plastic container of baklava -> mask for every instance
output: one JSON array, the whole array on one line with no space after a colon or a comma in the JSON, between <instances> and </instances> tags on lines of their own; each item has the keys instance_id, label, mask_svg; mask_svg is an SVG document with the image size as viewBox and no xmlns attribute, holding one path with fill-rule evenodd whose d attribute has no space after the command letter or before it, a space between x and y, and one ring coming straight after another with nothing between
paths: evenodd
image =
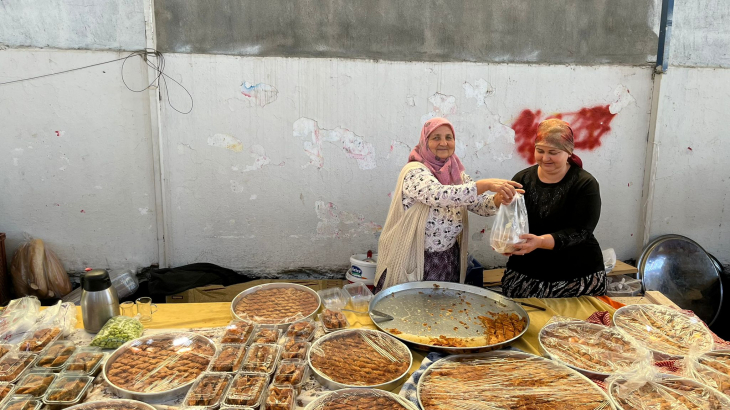
<instances>
[{"instance_id":1,"label":"plastic container of baklava","mask_svg":"<svg viewBox=\"0 0 730 410\"><path fill-rule=\"evenodd\" d=\"M307 320L302 320L292 323L284 334L285 337L290 337L299 340L307 341L311 341L314 336L316 329L316 322L312 319L305 319Z\"/></svg>"},{"instance_id":2,"label":"plastic container of baklava","mask_svg":"<svg viewBox=\"0 0 730 410\"><path fill-rule=\"evenodd\" d=\"M328 333L340 330L346 329L350 327L350 323L345 314L337 309L326 309L319 315L319 319L326 333ZM325 316L328 311L333 312L338 316L338 323L346 325L343 327L333 327L331 328L327 326L328 321L325 320Z\"/></svg>"},{"instance_id":3,"label":"plastic container of baklava","mask_svg":"<svg viewBox=\"0 0 730 410\"><path fill-rule=\"evenodd\" d=\"M295 389L291 386L280 386L270 385L267 391L265 403L265 410L293 410L296 406L296 398L297 394Z\"/></svg>"},{"instance_id":4,"label":"plastic container of baklava","mask_svg":"<svg viewBox=\"0 0 730 410\"><path fill-rule=\"evenodd\" d=\"M308 352L311 347L311 342L304 341L289 337L284 337L280 342L281 347L282 345L281 359L286 360L297 359L306 360Z\"/></svg>"},{"instance_id":5,"label":"plastic container of baklava","mask_svg":"<svg viewBox=\"0 0 730 410\"><path fill-rule=\"evenodd\" d=\"M225 332L221 339L221 344L240 344L247 345L249 342L255 330L255 324L245 320L234 319L229 322L225 329Z\"/></svg>"},{"instance_id":6,"label":"plastic container of baklava","mask_svg":"<svg viewBox=\"0 0 730 410\"><path fill-rule=\"evenodd\" d=\"M44 370L50 370L56 372L61 371L65 364L75 351L76 347L74 343L70 341L56 341L47 346L38 356L34 366L35 369Z\"/></svg>"},{"instance_id":7,"label":"plastic container of baklava","mask_svg":"<svg viewBox=\"0 0 730 410\"><path fill-rule=\"evenodd\" d=\"M203 373L193 385L185 397L183 404L186 408L209 409L216 409L224 399L227 391L234 376L226 373Z\"/></svg>"},{"instance_id":8,"label":"plastic container of baklava","mask_svg":"<svg viewBox=\"0 0 730 410\"><path fill-rule=\"evenodd\" d=\"M27 352L32 352L38 354L62 336L62 329L57 326L38 326L31 329L25 339L22 340L18 346L18 351Z\"/></svg>"},{"instance_id":9,"label":"plastic container of baklava","mask_svg":"<svg viewBox=\"0 0 730 410\"><path fill-rule=\"evenodd\" d=\"M208 372L223 373L235 373L240 370L247 350L246 345L236 344L222 344L208 367Z\"/></svg>"},{"instance_id":10,"label":"plastic container of baklava","mask_svg":"<svg viewBox=\"0 0 730 410\"><path fill-rule=\"evenodd\" d=\"M31 368L37 356L36 354L24 352L11 352L0 358L0 382L15 383L23 376L24 376L28 369Z\"/></svg>"},{"instance_id":11,"label":"plastic container of baklava","mask_svg":"<svg viewBox=\"0 0 730 410\"><path fill-rule=\"evenodd\" d=\"M305 383L309 376L309 367L306 360L293 360L281 360L272 380L272 384L278 386L290 386L294 388L297 393L301 392L301 387Z\"/></svg>"},{"instance_id":12,"label":"plastic container of baklava","mask_svg":"<svg viewBox=\"0 0 730 410\"><path fill-rule=\"evenodd\" d=\"M1 358L7 354L14 350L15 346L8 344L0 344L0 358Z\"/></svg>"},{"instance_id":13,"label":"plastic container of baklava","mask_svg":"<svg viewBox=\"0 0 730 410\"><path fill-rule=\"evenodd\" d=\"M43 397L43 402L53 406L61 406L65 407L74 405L80 403L85 397L92 384L94 378L89 376L68 374L58 377L47 390Z\"/></svg>"},{"instance_id":14,"label":"plastic container of baklava","mask_svg":"<svg viewBox=\"0 0 730 410\"><path fill-rule=\"evenodd\" d=\"M0 408L2 410L39 410L43 404L41 400L33 398L29 396L22 395L20 396L15 396L6 401Z\"/></svg>"},{"instance_id":15,"label":"plastic container of baklava","mask_svg":"<svg viewBox=\"0 0 730 410\"><path fill-rule=\"evenodd\" d=\"M247 351L241 370L245 372L251 372L262 373L270 375L275 371L279 360L282 348L276 344L252 344Z\"/></svg>"},{"instance_id":16,"label":"plastic container of baklava","mask_svg":"<svg viewBox=\"0 0 730 410\"><path fill-rule=\"evenodd\" d=\"M101 348L97 347L82 347L77 349L75 353L67 360L62 370L62 373L75 373L90 376L95 376L99 373L104 362L108 354L103 353Z\"/></svg>"},{"instance_id":17,"label":"plastic container of baklava","mask_svg":"<svg viewBox=\"0 0 730 410\"><path fill-rule=\"evenodd\" d=\"M56 379L57 374L49 371L39 372L41 371L34 371L28 373L16 383L14 394L21 395L26 395L35 399L41 399Z\"/></svg>"},{"instance_id":18,"label":"plastic container of baklava","mask_svg":"<svg viewBox=\"0 0 730 410\"><path fill-rule=\"evenodd\" d=\"M261 408L265 398L269 379L268 375L261 373L241 372L236 375L231 383L221 406L225 407L246 408L257 409Z\"/></svg>"},{"instance_id":19,"label":"plastic container of baklava","mask_svg":"<svg viewBox=\"0 0 730 410\"><path fill-rule=\"evenodd\" d=\"M251 337L251 344L276 344L279 340L283 332L281 328L271 325L258 325Z\"/></svg>"}]
</instances>

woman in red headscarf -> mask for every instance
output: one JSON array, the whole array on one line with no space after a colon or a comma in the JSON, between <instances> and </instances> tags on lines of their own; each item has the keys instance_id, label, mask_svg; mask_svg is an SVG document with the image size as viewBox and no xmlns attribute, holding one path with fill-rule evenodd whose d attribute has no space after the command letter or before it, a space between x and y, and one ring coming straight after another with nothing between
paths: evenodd
<instances>
[{"instance_id":1,"label":"woman in red headscarf","mask_svg":"<svg viewBox=\"0 0 730 410\"><path fill-rule=\"evenodd\" d=\"M582 161L573 153L574 145L573 131L567 122L557 119L549 119L539 123L535 145L535 157L537 164L519 172L512 179L524 186L530 233L522 236L524 243L518 244L514 253L510 256L502 283L502 289L506 296L519 298L534 297L544 298L575 297L583 295L603 295L606 291L606 276L601 249L593 233L600 216L601 204L599 185L595 178L582 168Z\"/></svg>"},{"instance_id":2,"label":"woman in red headscarf","mask_svg":"<svg viewBox=\"0 0 730 410\"><path fill-rule=\"evenodd\" d=\"M424 123L419 143L410 153L409 161L401 171L392 199L388 216L379 240L377 269L375 279L376 291L401 283L422 280L464 282L467 268L468 210L483 216L495 215L498 205L509 203L517 192L522 192L520 183L498 179L482 179L475 182L465 173L462 163L455 154L455 136L452 124L444 118L433 118ZM488 191L495 192L488 196Z\"/></svg>"}]
</instances>

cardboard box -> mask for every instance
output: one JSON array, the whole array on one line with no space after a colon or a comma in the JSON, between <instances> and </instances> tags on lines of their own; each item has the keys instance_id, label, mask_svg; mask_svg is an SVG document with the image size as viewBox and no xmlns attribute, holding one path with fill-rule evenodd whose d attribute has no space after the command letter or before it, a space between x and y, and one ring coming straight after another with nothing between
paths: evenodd
<instances>
[{"instance_id":1,"label":"cardboard box","mask_svg":"<svg viewBox=\"0 0 730 410\"><path fill-rule=\"evenodd\" d=\"M191 289L184 292L166 297L166 303L197 303L220 302L230 302L241 292L252 287L268 283L292 283L306 286L316 291L329 288L337 287L341 287L349 282L345 280L334 279L326 280L279 280L261 279L225 287L221 285L212 285Z\"/></svg>"}]
</instances>

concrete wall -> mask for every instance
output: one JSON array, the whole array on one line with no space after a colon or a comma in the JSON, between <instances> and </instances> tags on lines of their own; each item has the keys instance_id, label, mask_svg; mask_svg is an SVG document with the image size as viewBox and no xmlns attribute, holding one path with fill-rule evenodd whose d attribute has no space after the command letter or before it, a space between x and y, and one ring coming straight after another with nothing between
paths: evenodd
<instances>
[{"instance_id":1,"label":"concrete wall","mask_svg":"<svg viewBox=\"0 0 730 410\"><path fill-rule=\"evenodd\" d=\"M69 49L114 50L137 50L145 47L145 20L142 0L40 0L24 1L2 0L0 4L0 46L5 45L11 47L45 47Z\"/></svg>"},{"instance_id":2,"label":"concrete wall","mask_svg":"<svg viewBox=\"0 0 730 410\"><path fill-rule=\"evenodd\" d=\"M445 2L438 0L381 0L362 3L338 0L291 1L287 0L245 1L216 0L202 1L174 0L155 0L159 47L164 52L272 56L366 58L405 61L454 61L601 64L644 64L656 54L656 35L653 29L654 0L558 0L537 2L530 0L464 0Z\"/></svg>"},{"instance_id":3,"label":"concrete wall","mask_svg":"<svg viewBox=\"0 0 730 410\"><path fill-rule=\"evenodd\" d=\"M509 178L529 163L519 153L521 139L511 127L525 111L539 111L538 119L553 113L565 113L583 138L582 127L592 121L580 109L598 107L608 113L606 126L610 128L594 151L581 150L586 166L601 182L604 205L597 236L604 247L614 247L622 258L632 257L641 193L642 166L650 105L651 85L649 68L536 66L447 63L413 63L318 59L246 58L200 55L175 55L168 60L195 96L195 110L187 117L165 108L162 118L171 202L173 265L208 260L243 270L268 272L301 267L331 268L346 264L349 255L376 248L379 228L384 224L396 178L418 136L424 119L437 114L450 118L456 126L457 150L469 173L477 178L495 177ZM489 248L488 239L492 220L473 217L470 249L483 264L498 265L506 260Z\"/></svg>"},{"instance_id":4,"label":"concrete wall","mask_svg":"<svg viewBox=\"0 0 730 410\"><path fill-rule=\"evenodd\" d=\"M122 83L118 64L20 83L0 86L0 209L0 229L7 234L7 251L10 258L26 233L45 240L69 269L80 270L87 266L146 266L157 261L157 233L148 99L145 94L131 93ZM116 58L120 54L108 52L26 50L0 50L0 82L23 78ZM138 87L148 81L142 61L136 58L126 65L125 78L129 85Z\"/></svg>"},{"instance_id":5,"label":"concrete wall","mask_svg":"<svg viewBox=\"0 0 730 410\"><path fill-rule=\"evenodd\" d=\"M656 140L658 159L656 172L654 206L651 224L651 237L669 233L678 233L691 237L725 264L730 263L730 217L724 213L730 209L730 174L726 159L730 153L730 140L727 135L726 125L730 110L730 3L722 0L697 0L676 3L671 58L673 66L662 81ZM714 69L701 67L719 67Z\"/></svg>"},{"instance_id":6,"label":"concrete wall","mask_svg":"<svg viewBox=\"0 0 730 410\"><path fill-rule=\"evenodd\" d=\"M528 165L529 129L537 120L560 113L576 127L586 168L600 180L604 206L596 234L603 247L614 247L620 259L636 258L644 159L653 85L647 61L654 59L658 15L657 0L606 2L548 2L539 10L524 2L458 2L444 9L440 2L380 2L365 11L342 2L190 2L156 0L160 48L167 53L167 73L190 89L196 106L188 116L170 110L164 94L160 127L169 265L205 261L261 274L306 268L341 271L350 254L375 248L397 174L427 117L444 114L456 124L458 151L472 177L508 177ZM7 232L10 255L27 232L46 240L69 268L143 266L162 260L158 247L161 202L155 202L154 115L147 93L131 93L121 82L118 63L0 88L0 189L11 194L0 196L0 230ZM672 59L683 68L671 67L661 90L655 199L649 234L683 233L693 237L727 264L730 260L728 223L723 222L727 176L721 121L729 115L728 70L701 67L727 67L728 34L725 23L730 6L719 0L697 0L676 4ZM12 48L0 47L0 82L111 60L128 53L69 50L130 50L145 47L145 1L0 2L0 42ZM488 249L490 219L473 217L470 249L485 266L502 265L505 260ZM137 58L128 62L124 76L132 88L142 88L148 81L146 67ZM187 95L169 82L172 103L187 109Z\"/></svg>"}]
</instances>

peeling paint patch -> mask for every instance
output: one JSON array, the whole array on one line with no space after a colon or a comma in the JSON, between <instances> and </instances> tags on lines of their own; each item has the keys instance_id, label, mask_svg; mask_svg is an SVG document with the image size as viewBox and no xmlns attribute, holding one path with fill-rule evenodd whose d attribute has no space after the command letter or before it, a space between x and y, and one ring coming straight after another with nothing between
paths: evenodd
<instances>
[{"instance_id":1,"label":"peeling paint patch","mask_svg":"<svg viewBox=\"0 0 730 410\"><path fill-rule=\"evenodd\" d=\"M253 145L250 150L250 155L254 160L254 164L246 167L245 172L257 170L270 163L271 161L269 157L267 157L264 148L260 145Z\"/></svg>"},{"instance_id":2,"label":"peeling paint patch","mask_svg":"<svg viewBox=\"0 0 730 410\"><path fill-rule=\"evenodd\" d=\"M240 185L237 181L233 180L230 180L230 185L232 192L237 193L242 193L244 190L244 186Z\"/></svg>"},{"instance_id":3,"label":"peeling paint patch","mask_svg":"<svg viewBox=\"0 0 730 410\"><path fill-rule=\"evenodd\" d=\"M406 98L406 104L409 106L414 107L416 106L415 95L408 95Z\"/></svg>"},{"instance_id":4,"label":"peeling paint patch","mask_svg":"<svg viewBox=\"0 0 730 410\"><path fill-rule=\"evenodd\" d=\"M330 202L316 201L315 206L315 211L319 220L317 227L317 233L312 236L312 240L323 239L339 239L355 237L362 234L370 234L374 235L383 230L382 226L370 221L365 221L364 216L355 214L348 212L339 210L336 205Z\"/></svg>"},{"instance_id":5,"label":"peeling paint patch","mask_svg":"<svg viewBox=\"0 0 730 410\"><path fill-rule=\"evenodd\" d=\"M264 107L264 106L274 102L278 96L278 90L274 87L268 84L260 83L253 85L245 81L241 86L241 94L248 99L255 101L259 106Z\"/></svg>"},{"instance_id":6,"label":"peeling paint patch","mask_svg":"<svg viewBox=\"0 0 730 410\"><path fill-rule=\"evenodd\" d=\"M456 97L452 95L446 95L437 92L427 100L433 105L432 111L425 115L420 119L424 122L431 118L438 117L445 117L451 114L455 114L457 112Z\"/></svg>"},{"instance_id":7,"label":"peeling paint patch","mask_svg":"<svg viewBox=\"0 0 730 410\"><path fill-rule=\"evenodd\" d=\"M392 140L391 143L388 155L387 155L386 159L389 159L393 153L397 148L401 148L405 151L409 153L412 149L409 145L401 141L397 140Z\"/></svg>"},{"instance_id":8,"label":"peeling paint patch","mask_svg":"<svg viewBox=\"0 0 730 410\"><path fill-rule=\"evenodd\" d=\"M209 137L207 141L208 145L215 147L219 147L228 149L235 152L240 152L244 149L241 141L230 135L224 134L219 133Z\"/></svg>"},{"instance_id":9,"label":"peeling paint patch","mask_svg":"<svg viewBox=\"0 0 730 410\"><path fill-rule=\"evenodd\" d=\"M609 112L612 114L617 114L626 107L631 104L636 102L635 98L631 95L628 89L623 85L619 85L614 89L613 94L613 102L609 106Z\"/></svg>"},{"instance_id":10,"label":"peeling paint patch","mask_svg":"<svg viewBox=\"0 0 730 410\"><path fill-rule=\"evenodd\" d=\"M364 141L362 137L347 129L339 127L334 129L320 129L317 122L312 119L303 117L294 122L293 129L293 133L294 137L303 140L303 146L306 154L310 159L309 163L304 166L314 165L319 169L324 166L324 158L322 152L322 144L324 141L331 142L341 147L347 157L356 160L359 168L363 170L367 170L376 168L375 150L371 143Z\"/></svg>"},{"instance_id":11,"label":"peeling paint patch","mask_svg":"<svg viewBox=\"0 0 730 410\"><path fill-rule=\"evenodd\" d=\"M138 208L139 211L141 215L145 215L149 214L149 208L147 207L143 208Z\"/></svg>"},{"instance_id":12,"label":"peeling paint patch","mask_svg":"<svg viewBox=\"0 0 730 410\"><path fill-rule=\"evenodd\" d=\"M465 91L465 95L467 99L472 98L476 99L477 103L477 106L484 106L486 103L486 99L491 96L494 95L495 91L494 87L484 79L480 78L473 84L464 81L463 87Z\"/></svg>"}]
</instances>

